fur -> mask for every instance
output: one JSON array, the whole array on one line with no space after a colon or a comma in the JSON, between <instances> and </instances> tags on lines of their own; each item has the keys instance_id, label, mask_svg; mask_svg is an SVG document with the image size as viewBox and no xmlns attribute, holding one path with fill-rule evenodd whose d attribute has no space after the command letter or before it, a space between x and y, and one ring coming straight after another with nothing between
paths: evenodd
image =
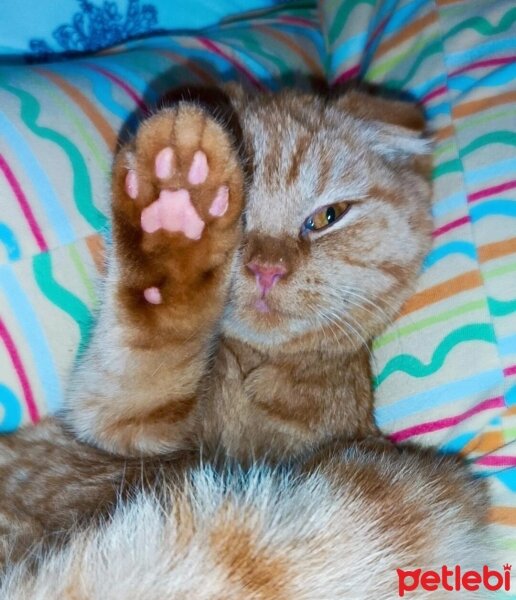
<instances>
[{"instance_id":1,"label":"fur","mask_svg":"<svg viewBox=\"0 0 516 600\"><path fill-rule=\"evenodd\" d=\"M2 589L3 598L225 598L393 598L395 567L472 563L489 552L485 521L488 501L483 487L460 462L435 456L432 452L394 448L383 441L374 421L369 358L371 341L397 314L413 288L423 258L429 246L430 146L424 135L424 121L416 107L352 92L334 99L293 91L252 96L231 85L218 112L197 100L179 101L144 121L135 137L115 158L112 183L113 235L102 306L92 339L73 377L63 413L0 441L0 563L8 570ZM343 217L322 230L307 228L311 216L335 204ZM228 472L227 464L237 464L240 474Z\"/></svg>"},{"instance_id":2,"label":"fur","mask_svg":"<svg viewBox=\"0 0 516 600\"><path fill-rule=\"evenodd\" d=\"M190 471L181 486L169 490L165 503L151 494L137 494L130 503L121 506L109 522L77 534L70 545L48 558L34 575L21 565L9 572L0 591L0 596L12 600L106 600L157 600L182 598L244 600L322 600L371 598L389 600L397 596L397 568L438 568L444 564L480 569L484 559L477 550L486 546L485 532L473 526L472 516L483 508L478 483L467 477L454 460L385 448L368 448L352 445L339 451L332 449L321 467L306 473L281 471L257 465L247 472L227 469L223 476L208 466ZM447 485L460 486L465 494L449 500ZM411 598L441 597L421 590L409 594ZM474 593L457 593L460 598L476 598Z\"/></svg>"}]
</instances>

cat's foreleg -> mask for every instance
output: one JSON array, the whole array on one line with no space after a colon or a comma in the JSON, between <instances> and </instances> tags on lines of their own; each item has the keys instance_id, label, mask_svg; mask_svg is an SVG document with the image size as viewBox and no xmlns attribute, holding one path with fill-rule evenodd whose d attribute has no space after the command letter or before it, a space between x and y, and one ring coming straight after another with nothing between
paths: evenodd
<instances>
[{"instance_id":1,"label":"cat's foreleg","mask_svg":"<svg viewBox=\"0 0 516 600\"><path fill-rule=\"evenodd\" d=\"M201 411L199 393L216 337L218 324L226 299L234 253L241 236L240 218L243 200L243 175L240 162L229 133L203 109L194 104L180 103L174 107L164 109L143 122L134 141L119 152L114 164L112 189L113 217L113 249L105 285L105 298L91 343L75 375L64 413L65 421L81 440L115 453L126 455L150 455L174 451L194 443Z\"/></svg>"}]
</instances>

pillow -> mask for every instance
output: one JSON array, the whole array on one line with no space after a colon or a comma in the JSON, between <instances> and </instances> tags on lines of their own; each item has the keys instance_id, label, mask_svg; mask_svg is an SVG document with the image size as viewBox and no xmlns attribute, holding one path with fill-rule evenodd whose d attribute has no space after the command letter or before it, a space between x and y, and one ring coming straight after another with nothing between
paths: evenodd
<instances>
[{"instance_id":1,"label":"pillow","mask_svg":"<svg viewBox=\"0 0 516 600\"><path fill-rule=\"evenodd\" d=\"M513 1L481 2L466 0L322 0L321 12L329 56L327 61L331 82L343 82L356 77L394 89L409 91L425 108L435 140L434 199L432 211L435 223L433 248L426 259L419 286L395 324L376 341L374 348L378 423L397 441L413 441L467 454L478 473L490 479L497 506L492 511L492 521L500 526L516 526L516 171L516 61L516 11ZM516 550L516 541L505 542ZM509 537L516 538L513 528Z\"/></svg>"},{"instance_id":2,"label":"pillow","mask_svg":"<svg viewBox=\"0 0 516 600\"><path fill-rule=\"evenodd\" d=\"M102 267L102 238L99 233L106 234L109 173L112 153L123 124L130 128L172 86L184 83L206 84L241 78L257 89L295 83L302 76L323 74L322 61L323 43L314 8L291 9L271 17L221 26L201 35L160 36L133 43L84 59L42 65L0 66L0 196L3 202L0 217L0 431L12 431L25 422L34 422L60 405L66 379L77 354L88 337L97 295L93 281Z\"/></svg>"},{"instance_id":3,"label":"pillow","mask_svg":"<svg viewBox=\"0 0 516 600\"><path fill-rule=\"evenodd\" d=\"M0 55L19 55L28 55L33 58L48 57L61 52L90 52L111 46L129 39L159 31L190 29L198 29L216 24L225 18L236 17L247 11L270 8L277 4L281 4L281 0L195 0L181 1L153 0L63 0L57 2L44 2L33 0L22 0L15 2L5 2L2 6L2 19L0 23Z\"/></svg>"}]
</instances>

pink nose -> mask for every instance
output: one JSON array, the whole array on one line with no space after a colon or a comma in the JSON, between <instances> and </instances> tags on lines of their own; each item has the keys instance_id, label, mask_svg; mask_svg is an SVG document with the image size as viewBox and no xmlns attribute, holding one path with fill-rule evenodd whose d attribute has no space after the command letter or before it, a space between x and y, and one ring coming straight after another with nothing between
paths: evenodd
<instances>
[{"instance_id":1,"label":"pink nose","mask_svg":"<svg viewBox=\"0 0 516 600\"><path fill-rule=\"evenodd\" d=\"M256 282L261 291L263 297L271 290L278 280L286 274L287 270L282 264L263 264L256 262L250 262L247 266L251 272L255 275Z\"/></svg>"}]
</instances>

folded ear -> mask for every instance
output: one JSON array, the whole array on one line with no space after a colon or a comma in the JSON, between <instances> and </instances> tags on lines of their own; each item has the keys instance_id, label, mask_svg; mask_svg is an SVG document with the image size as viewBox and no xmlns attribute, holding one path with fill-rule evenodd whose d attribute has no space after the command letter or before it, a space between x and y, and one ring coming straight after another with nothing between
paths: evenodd
<instances>
[{"instance_id":1,"label":"folded ear","mask_svg":"<svg viewBox=\"0 0 516 600\"><path fill-rule=\"evenodd\" d=\"M425 120L422 110L414 103L384 98L368 94L355 90L351 90L335 100L339 108L363 122L371 142L371 147L387 159L396 161L426 156L432 152L432 143L425 135Z\"/></svg>"}]
</instances>

